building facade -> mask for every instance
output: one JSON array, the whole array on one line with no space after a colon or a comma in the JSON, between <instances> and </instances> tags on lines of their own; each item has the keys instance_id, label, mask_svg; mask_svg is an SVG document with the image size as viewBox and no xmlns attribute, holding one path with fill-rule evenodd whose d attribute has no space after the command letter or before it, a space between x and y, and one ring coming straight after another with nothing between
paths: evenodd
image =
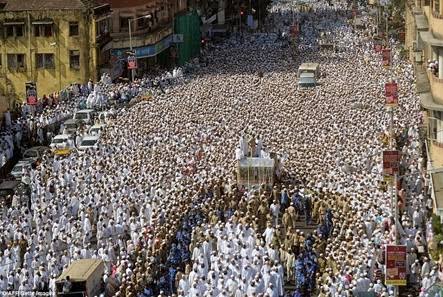
<instances>
[{"instance_id":1,"label":"building facade","mask_svg":"<svg viewBox=\"0 0 443 297\"><path fill-rule=\"evenodd\" d=\"M417 83L417 92L419 93L427 131L428 170L430 177L435 212L443 218L443 0L416 0L414 1L408 1L406 5L406 33L405 46L409 53L410 60L414 63Z\"/></svg>"},{"instance_id":2,"label":"building facade","mask_svg":"<svg viewBox=\"0 0 443 297\"><path fill-rule=\"evenodd\" d=\"M90 79L96 81L98 77L98 66L102 57L102 51L110 40L103 24L108 22L110 18L110 4L102 4L89 0L73 0L67 1L59 0L32 1L4 0L0 4L0 96L5 97L9 106L16 101L20 102L26 100L25 87L26 82L35 82L38 97L58 91L73 83L85 83Z\"/></svg>"},{"instance_id":3,"label":"building facade","mask_svg":"<svg viewBox=\"0 0 443 297\"><path fill-rule=\"evenodd\" d=\"M121 76L130 78L127 68L127 57L131 47L137 59L137 75L141 75L145 72L150 70L158 66L171 66L174 59L174 55L170 48L173 47L173 41L174 21L175 15L186 11L187 7L187 0L105 0L112 7L112 25L111 34L112 40L111 44L110 57L107 71L113 79Z\"/></svg>"}]
</instances>

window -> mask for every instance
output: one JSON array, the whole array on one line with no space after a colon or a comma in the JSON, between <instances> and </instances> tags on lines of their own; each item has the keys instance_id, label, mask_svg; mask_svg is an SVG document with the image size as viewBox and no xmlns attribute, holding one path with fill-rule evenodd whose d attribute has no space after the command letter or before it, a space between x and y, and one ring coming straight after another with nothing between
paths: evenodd
<instances>
[{"instance_id":1,"label":"window","mask_svg":"<svg viewBox=\"0 0 443 297\"><path fill-rule=\"evenodd\" d=\"M148 27L150 20L150 18L146 17L142 17L137 20L137 28L139 29L143 29Z\"/></svg>"},{"instance_id":2,"label":"window","mask_svg":"<svg viewBox=\"0 0 443 297\"><path fill-rule=\"evenodd\" d=\"M70 67L72 69L79 69L80 67L80 51L78 50L71 50L69 51Z\"/></svg>"},{"instance_id":3,"label":"window","mask_svg":"<svg viewBox=\"0 0 443 297\"><path fill-rule=\"evenodd\" d=\"M39 25L34 25L34 33L35 37L49 37L53 36L53 25L51 24L37 24Z\"/></svg>"},{"instance_id":4,"label":"window","mask_svg":"<svg viewBox=\"0 0 443 297\"><path fill-rule=\"evenodd\" d=\"M36 54L36 68L39 69L43 69L41 68L48 69L52 69L55 67L54 62L54 54L53 54L47 53L49 54Z\"/></svg>"},{"instance_id":5,"label":"window","mask_svg":"<svg viewBox=\"0 0 443 297\"><path fill-rule=\"evenodd\" d=\"M5 25L6 38L7 37L22 37L24 36L24 32L23 25Z\"/></svg>"},{"instance_id":6,"label":"window","mask_svg":"<svg viewBox=\"0 0 443 297\"><path fill-rule=\"evenodd\" d=\"M120 17L120 32L127 32L129 29L129 23L131 18L129 17Z\"/></svg>"},{"instance_id":7,"label":"window","mask_svg":"<svg viewBox=\"0 0 443 297\"><path fill-rule=\"evenodd\" d=\"M25 55L23 54L9 54L7 55L8 63L8 68L12 70L20 70L25 68Z\"/></svg>"},{"instance_id":8,"label":"window","mask_svg":"<svg viewBox=\"0 0 443 297\"><path fill-rule=\"evenodd\" d=\"M69 36L78 36L79 34L79 26L78 22L70 22L69 25Z\"/></svg>"}]
</instances>

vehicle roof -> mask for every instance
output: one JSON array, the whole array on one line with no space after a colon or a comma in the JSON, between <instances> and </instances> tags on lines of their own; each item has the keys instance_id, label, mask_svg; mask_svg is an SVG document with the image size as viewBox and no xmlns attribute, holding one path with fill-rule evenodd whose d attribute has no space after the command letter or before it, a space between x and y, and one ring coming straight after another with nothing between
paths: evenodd
<instances>
[{"instance_id":1,"label":"vehicle roof","mask_svg":"<svg viewBox=\"0 0 443 297\"><path fill-rule=\"evenodd\" d=\"M71 281L86 281L89 277L103 262L102 260L98 259L81 259L73 262L71 264L67 269L63 271L61 275L58 277L57 281L62 281L66 279L66 275L70 277Z\"/></svg>"},{"instance_id":2,"label":"vehicle roof","mask_svg":"<svg viewBox=\"0 0 443 297\"><path fill-rule=\"evenodd\" d=\"M63 122L66 124L77 124L79 121L75 119L67 119L67 120Z\"/></svg>"},{"instance_id":3,"label":"vehicle roof","mask_svg":"<svg viewBox=\"0 0 443 297\"><path fill-rule=\"evenodd\" d=\"M21 182L14 180L6 180L0 183L0 190L4 190L13 189Z\"/></svg>"},{"instance_id":4,"label":"vehicle roof","mask_svg":"<svg viewBox=\"0 0 443 297\"><path fill-rule=\"evenodd\" d=\"M314 78L315 76L315 74L311 72L304 72L300 74L300 78Z\"/></svg>"},{"instance_id":5,"label":"vehicle roof","mask_svg":"<svg viewBox=\"0 0 443 297\"><path fill-rule=\"evenodd\" d=\"M69 139L69 135L64 134L60 134L56 136L55 135L54 139Z\"/></svg>"},{"instance_id":6,"label":"vehicle roof","mask_svg":"<svg viewBox=\"0 0 443 297\"><path fill-rule=\"evenodd\" d=\"M76 113L85 113L94 112L94 109L84 109L76 111Z\"/></svg>"},{"instance_id":7,"label":"vehicle roof","mask_svg":"<svg viewBox=\"0 0 443 297\"><path fill-rule=\"evenodd\" d=\"M87 135L83 137L82 141L85 140L98 140L99 138L99 136L97 135Z\"/></svg>"},{"instance_id":8,"label":"vehicle roof","mask_svg":"<svg viewBox=\"0 0 443 297\"><path fill-rule=\"evenodd\" d=\"M299 69L315 69L315 70L319 67L319 63L302 63L299 67Z\"/></svg>"},{"instance_id":9,"label":"vehicle roof","mask_svg":"<svg viewBox=\"0 0 443 297\"><path fill-rule=\"evenodd\" d=\"M26 159L19 160L17 164L15 165L19 164L32 163L36 160L32 158L24 158Z\"/></svg>"}]
</instances>

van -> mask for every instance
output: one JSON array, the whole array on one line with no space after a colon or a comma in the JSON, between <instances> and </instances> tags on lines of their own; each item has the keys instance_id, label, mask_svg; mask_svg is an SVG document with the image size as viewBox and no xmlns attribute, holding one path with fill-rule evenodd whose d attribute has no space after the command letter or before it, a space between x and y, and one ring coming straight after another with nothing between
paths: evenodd
<instances>
[{"instance_id":1,"label":"van","mask_svg":"<svg viewBox=\"0 0 443 297\"><path fill-rule=\"evenodd\" d=\"M73 118L75 120L79 120L89 125L93 123L94 111L93 109L84 109L76 111Z\"/></svg>"},{"instance_id":2,"label":"van","mask_svg":"<svg viewBox=\"0 0 443 297\"><path fill-rule=\"evenodd\" d=\"M311 87L316 85L317 84L317 80L320 76L320 72L319 65L318 63L304 63L302 64L301 64L298 70L298 85L301 87Z\"/></svg>"},{"instance_id":3,"label":"van","mask_svg":"<svg viewBox=\"0 0 443 297\"><path fill-rule=\"evenodd\" d=\"M88 296L91 297L98 296L102 293L103 289L104 262L99 259L81 259L71 263L71 265L65 270L62 273L56 280L56 296L65 297L84 297ZM64 292L63 288L64 288L67 278L68 277L71 284L69 292Z\"/></svg>"}]
</instances>

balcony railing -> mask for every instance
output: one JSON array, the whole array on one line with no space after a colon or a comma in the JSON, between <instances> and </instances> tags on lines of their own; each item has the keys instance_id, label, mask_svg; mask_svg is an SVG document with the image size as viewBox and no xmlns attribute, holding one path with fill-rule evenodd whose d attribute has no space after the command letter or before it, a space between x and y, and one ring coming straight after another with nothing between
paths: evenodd
<instances>
[{"instance_id":1,"label":"balcony railing","mask_svg":"<svg viewBox=\"0 0 443 297\"><path fill-rule=\"evenodd\" d=\"M437 76L430 71L429 70L429 75L432 81L438 83L442 83L443 85L443 79L439 79L438 76Z\"/></svg>"}]
</instances>

